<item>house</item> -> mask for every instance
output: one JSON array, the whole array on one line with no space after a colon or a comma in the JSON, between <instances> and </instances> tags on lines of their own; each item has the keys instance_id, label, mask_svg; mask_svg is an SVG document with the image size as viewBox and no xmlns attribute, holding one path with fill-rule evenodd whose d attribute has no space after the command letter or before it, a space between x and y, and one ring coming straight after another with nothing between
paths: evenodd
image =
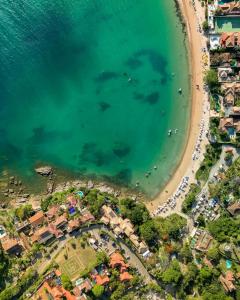
<instances>
[{"instance_id":1,"label":"house","mask_svg":"<svg viewBox=\"0 0 240 300\"><path fill-rule=\"evenodd\" d=\"M233 118L221 118L220 120L219 129L224 132L227 132L229 128L234 128L234 123Z\"/></svg>"},{"instance_id":2,"label":"house","mask_svg":"<svg viewBox=\"0 0 240 300\"><path fill-rule=\"evenodd\" d=\"M138 250L139 253L142 254L148 251L148 248L144 242L140 242Z\"/></svg>"},{"instance_id":3,"label":"house","mask_svg":"<svg viewBox=\"0 0 240 300\"><path fill-rule=\"evenodd\" d=\"M2 247L4 251L11 255L19 255L23 250L22 246L19 243L17 239L13 238L8 238L8 237L2 240L1 241Z\"/></svg>"},{"instance_id":4,"label":"house","mask_svg":"<svg viewBox=\"0 0 240 300\"><path fill-rule=\"evenodd\" d=\"M125 270L130 266L124 262L124 258L123 257L120 253L116 252L115 252L110 256L110 259L109 266L110 264L111 268L115 268L120 267L121 271L124 269Z\"/></svg>"},{"instance_id":5,"label":"house","mask_svg":"<svg viewBox=\"0 0 240 300\"><path fill-rule=\"evenodd\" d=\"M118 226L117 226L113 229L113 233L114 232L116 236L118 236L123 233L122 229Z\"/></svg>"},{"instance_id":6,"label":"house","mask_svg":"<svg viewBox=\"0 0 240 300\"><path fill-rule=\"evenodd\" d=\"M105 217L109 220L109 224L113 227L118 226L120 222L119 223L119 218L116 213L112 210L112 208L106 205L105 204L102 208L102 211Z\"/></svg>"},{"instance_id":7,"label":"house","mask_svg":"<svg viewBox=\"0 0 240 300\"><path fill-rule=\"evenodd\" d=\"M77 300L77 298L68 291L63 288L64 287L59 285L53 286L52 287L52 282L45 281L42 285L37 292L37 293L34 298L36 300L47 300L49 299L60 300L64 299L69 300Z\"/></svg>"},{"instance_id":8,"label":"house","mask_svg":"<svg viewBox=\"0 0 240 300\"><path fill-rule=\"evenodd\" d=\"M110 221L106 216L102 216L100 220L100 221L106 225L109 225Z\"/></svg>"},{"instance_id":9,"label":"house","mask_svg":"<svg viewBox=\"0 0 240 300\"><path fill-rule=\"evenodd\" d=\"M52 223L50 225L49 223L48 229L50 233L54 236L55 236L55 238L59 239L63 237L64 235L63 231L61 229L57 228L57 226Z\"/></svg>"},{"instance_id":10,"label":"house","mask_svg":"<svg viewBox=\"0 0 240 300\"><path fill-rule=\"evenodd\" d=\"M93 286L90 280L88 279L90 278L85 279L85 280L81 278L82 279L78 280L78 284L76 284L76 286L73 291L75 296L78 297L79 297L85 293L89 292L92 288Z\"/></svg>"},{"instance_id":11,"label":"house","mask_svg":"<svg viewBox=\"0 0 240 300\"><path fill-rule=\"evenodd\" d=\"M120 218L120 227L124 233L128 236L129 236L134 233L134 229L133 225L130 220L126 218L127 219L124 219Z\"/></svg>"},{"instance_id":12,"label":"house","mask_svg":"<svg viewBox=\"0 0 240 300\"><path fill-rule=\"evenodd\" d=\"M74 219L72 220L71 220L68 222L67 231L70 233L74 231L75 230L79 229L80 225L80 220L78 219Z\"/></svg>"},{"instance_id":13,"label":"house","mask_svg":"<svg viewBox=\"0 0 240 300\"><path fill-rule=\"evenodd\" d=\"M240 98L240 84L236 82L232 82L234 83L228 83L222 84L221 89L224 95L223 100L223 105L228 107L229 106L234 106L235 104L235 100L238 98Z\"/></svg>"},{"instance_id":14,"label":"house","mask_svg":"<svg viewBox=\"0 0 240 300\"><path fill-rule=\"evenodd\" d=\"M17 231L17 232L21 233L19 232L23 232L25 233L30 231L30 225L28 221L29 220L26 220L20 223L16 223L15 226L15 227Z\"/></svg>"},{"instance_id":15,"label":"house","mask_svg":"<svg viewBox=\"0 0 240 300\"><path fill-rule=\"evenodd\" d=\"M78 203L78 199L75 195L71 194L67 196L67 200L69 204L69 206L71 206L76 207Z\"/></svg>"},{"instance_id":16,"label":"house","mask_svg":"<svg viewBox=\"0 0 240 300\"><path fill-rule=\"evenodd\" d=\"M134 277L132 275L127 272L124 272L120 274L120 281L123 282L129 281Z\"/></svg>"},{"instance_id":17,"label":"house","mask_svg":"<svg viewBox=\"0 0 240 300\"><path fill-rule=\"evenodd\" d=\"M49 227L45 226L37 230L31 238L32 243L38 242L39 244L43 244L47 242L47 241L53 237L53 233L52 235L50 228L49 230Z\"/></svg>"},{"instance_id":18,"label":"house","mask_svg":"<svg viewBox=\"0 0 240 300\"><path fill-rule=\"evenodd\" d=\"M231 292L235 290L236 290L236 288L233 283L234 279L233 273L231 271L227 271L225 275L225 277L222 275L220 275L219 280L221 283L223 287L226 292Z\"/></svg>"},{"instance_id":19,"label":"house","mask_svg":"<svg viewBox=\"0 0 240 300\"><path fill-rule=\"evenodd\" d=\"M64 229L68 222L65 214L64 214L60 216L56 218L56 219L53 223L54 226L58 229Z\"/></svg>"},{"instance_id":20,"label":"house","mask_svg":"<svg viewBox=\"0 0 240 300\"><path fill-rule=\"evenodd\" d=\"M107 275L103 275L95 274L97 275L92 275L92 278L95 280L96 284L103 286L107 285L110 281L109 277Z\"/></svg>"},{"instance_id":21,"label":"house","mask_svg":"<svg viewBox=\"0 0 240 300\"><path fill-rule=\"evenodd\" d=\"M226 106L233 106L235 102L235 93L233 89L234 88L229 88L225 90L225 94L223 98L223 104Z\"/></svg>"},{"instance_id":22,"label":"house","mask_svg":"<svg viewBox=\"0 0 240 300\"><path fill-rule=\"evenodd\" d=\"M240 202L237 202L229 206L228 207L227 209L232 216L234 216L240 214Z\"/></svg>"},{"instance_id":23,"label":"house","mask_svg":"<svg viewBox=\"0 0 240 300\"><path fill-rule=\"evenodd\" d=\"M225 32L221 34L220 39L220 46L223 48L230 48L239 47L240 45L240 32L231 32L229 33Z\"/></svg>"},{"instance_id":24,"label":"house","mask_svg":"<svg viewBox=\"0 0 240 300\"><path fill-rule=\"evenodd\" d=\"M29 219L29 223L33 228L37 228L40 224L41 226L45 220L45 219L44 215L42 211L40 211L38 212L31 217Z\"/></svg>"},{"instance_id":25,"label":"house","mask_svg":"<svg viewBox=\"0 0 240 300\"><path fill-rule=\"evenodd\" d=\"M219 67L218 70L218 80L220 83L231 82L239 81L239 73L235 73L232 68L228 67Z\"/></svg>"},{"instance_id":26,"label":"house","mask_svg":"<svg viewBox=\"0 0 240 300\"><path fill-rule=\"evenodd\" d=\"M48 210L46 214L49 221L55 219L57 217L59 209L59 206L55 205L56 206L53 206Z\"/></svg>"},{"instance_id":27,"label":"house","mask_svg":"<svg viewBox=\"0 0 240 300\"><path fill-rule=\"evenodd\" d=\"M81 224L83 224L94 221L95 219L93 215L88 211L85 211L79 219Z\"/></svg>"},{"instance_id":28,"label":"house","mask_svg":"<svg viewBox=\"0 0 240 300\"><path fill-rule=\"evenodd\" d=\"M202 252L206 252L210 246L213 239L211 235L207 232L205 231L201 231L200 235L195 235L196 239L197 238L195 246L195 249Z\"/></svg>"},{"instance_id":29,"label":"house","mask_svg":"<svg viewBox=\"0 0 240 300\"><path fill-rule=\"evenodd\" d=\"M233 1L235 0L221 4L218 5L217 8L216 14L219 15L239 15L240 13L240 3L237 1Z\"/></svg>"},{"instance_id":30,"label":"house","mask_svg":"<svg viewBox=\"0 0 240 300\"><path fill-rule=\"evenodd\" d=\"M240 120L235 119L231 117L227 118L221 118L220 121L219 126L219 130L223 132L229 132L229 129L234 129L233 135L235 133L240 133Z\"/></svg>"},{"instance_id":31,"label":"house","mask_svg":"<svg viewBox=\"0 0 240 300\"><path fill-rule=\"evenodd\" d=\"M207 267L208 265L209 269L213 269L213 265L210 260L208 260L206 256L205 256L203 260L203 262Z\"/></svg>"},{"instance_id":32,"label":"house","mask_svg":"<svg viewBox=\"0 0 240 300\"><path fill-rule=\"evenodd\" d=\"M131 241L137 249L139 246L139 239L137 235L133 234L129 236L130 241Z\"/></svg>"}]
</instances>

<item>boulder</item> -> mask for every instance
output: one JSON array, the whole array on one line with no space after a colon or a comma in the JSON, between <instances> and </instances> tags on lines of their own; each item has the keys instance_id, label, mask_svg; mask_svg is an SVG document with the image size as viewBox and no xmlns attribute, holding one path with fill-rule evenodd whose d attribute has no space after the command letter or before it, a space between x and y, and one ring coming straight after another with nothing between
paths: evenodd
<instances>
[{"instance_id":1,"label":"boulder","mask_svg":"<svg viewBox=\"0 0 240 300\"><path fill-rule=\"evenodd\" d=\"M43 166L45 167L40 167L35 169L36 173L37 173L42 176L49 176L53 174L53 170L52 167L48 166Z\"/></svg>"}]
</instances>

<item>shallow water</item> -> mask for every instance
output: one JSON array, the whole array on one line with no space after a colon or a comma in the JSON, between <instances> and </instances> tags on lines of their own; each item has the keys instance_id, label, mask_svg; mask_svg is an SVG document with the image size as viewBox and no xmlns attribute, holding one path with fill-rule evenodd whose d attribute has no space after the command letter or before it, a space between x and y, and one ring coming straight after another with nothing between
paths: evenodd
<instances>
[{"instance_id":1,"label":"shallow water","mask_svg":"<svg viewBox=\"0 0 240 300\"><path fill-rule=\"evenodd\" d=\"M77 174L88 175L107 176L113 180L122 184L135 186L136 181L140 181L140 187L150 196L154 196L169 178L180 158L186 139L186 134L189 121L189 80L187 55L181 23L177 17L173 0L16 0L12 1L2 0L0 11L0 145L1 171L9 169L33 184L38 179L33 170L37 163L47 163ZM169 129L179 128L178 133L169 137L167 133ZM183 88L183 95L178 94L178 87ZM151 174L147 179L144 175L151 170ZM153 170L153 165L157 165L157 170Z\"/></svg>"}]
</instances>

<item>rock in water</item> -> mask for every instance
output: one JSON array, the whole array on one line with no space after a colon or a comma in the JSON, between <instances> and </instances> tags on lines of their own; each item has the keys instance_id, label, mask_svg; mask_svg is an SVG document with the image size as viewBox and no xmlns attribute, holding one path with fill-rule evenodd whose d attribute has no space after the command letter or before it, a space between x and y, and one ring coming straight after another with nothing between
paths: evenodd
<instances>
[{"instance_id":1,"label":"rock in water","mask_svg":"<svg viewBox=\"0 0 240 300\"><path fill-rule=\"evenodd\" d=\"M40 167L35 169L35 170L39 175L44 176L49 176L53 174L53 170L52 167L48 166L43 166L45 167Z\"/></svg>"}]
</instances>

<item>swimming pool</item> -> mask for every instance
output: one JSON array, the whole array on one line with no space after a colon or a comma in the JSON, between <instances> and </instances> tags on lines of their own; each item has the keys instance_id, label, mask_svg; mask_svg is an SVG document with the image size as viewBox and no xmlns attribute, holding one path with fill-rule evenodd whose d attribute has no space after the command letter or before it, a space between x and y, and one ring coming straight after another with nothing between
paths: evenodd
<instances>
[{"instance_id":1,"label":"swimming pool","mask_svg":"<svg viewBox=\"0 0 240 300\"><path fill-rule=\"evenodd\" d=\"M232 262L230 260L226 260L226 268L229 269L232 267Z\"/></svg>"},{"instance_id":2,"label":"swimming pool","mask_svg":"<svg viewBox=\"0 0 240 300\"><path fill-rule=\"evenodd\" d=\"M229 17L215 17L215 31L216 33L229 32L233 32L240 31L240 17L231 17L227 16Z\"/></svg>"}]
</instances>

